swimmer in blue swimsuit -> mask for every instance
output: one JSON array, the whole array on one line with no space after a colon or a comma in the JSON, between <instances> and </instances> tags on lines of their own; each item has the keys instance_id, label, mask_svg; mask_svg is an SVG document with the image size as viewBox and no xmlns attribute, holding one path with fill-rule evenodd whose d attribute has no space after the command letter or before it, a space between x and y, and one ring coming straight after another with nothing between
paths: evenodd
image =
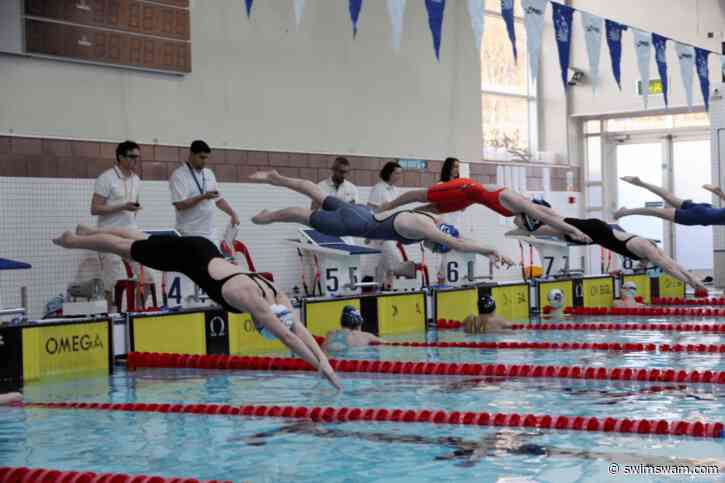
<instances>
[{"instance_id":1,"label":"swimmer in blue swimsuit","mask_svg":"<svg viewBox=\"0 0 725 483\"><path fill-rule=\"evenodd\" d=\"M362 327L364 320L359 311L354 306L346 305L342 312L340 322L342 328L338 330L328 332L323 349L328 352L343 352L352 347L368 346L373 342L382 342L382 340L376 336L367 332L362 331Z\"/></svg>"},{"instance_id":2,"label":"swimmer in blue swimsuit","mask_svg":"<svg viewBox=\"0 0 725 483\"><path fill-rule=\"evenodd\" d=\"M672 207L664 208L620 208L614 215L614 219L635 215L651 216L661 218L682 225L692 226L697 225L705 226L718 225L725 225L725 208L716 208L708 203L696 203L691 200L684 200L658 186L642 181L639 177L629 176L620 178L627 183L644 188L660 197ZM722 189L711 184L705 184L702 188L725 200L725 194Z\"/></svg>"},{"instance_id":3,"label":"swimmer in blue swimsuit","mask_svg":"<svg viewBox=\"0 0 725 483\"><path fill-rule=\"evenodd\" d=\"M260 171L250 176L250 181L284 187L305 195L320 205L321 209L313 211L302 207L291 207L275 211L263 210L252 218L253 223L261 225L279 222L297 223L309 226L322 233L333 236L351 236L374 240L390 240L408 244L423 242L430 250L443 252L450 250L480 254L487 257L497 265L502 264L509 267L515 264L512 260L499 254L494 248L487 247L475 241L455 237L450 234L450 225L446 225L433 215L417 211L409 210L388 214L375 214L371 208L365 205L349 203L333 196L326 196L317 185L307 180L282 176L276 171Z\"/></svg>"}]
</instances>

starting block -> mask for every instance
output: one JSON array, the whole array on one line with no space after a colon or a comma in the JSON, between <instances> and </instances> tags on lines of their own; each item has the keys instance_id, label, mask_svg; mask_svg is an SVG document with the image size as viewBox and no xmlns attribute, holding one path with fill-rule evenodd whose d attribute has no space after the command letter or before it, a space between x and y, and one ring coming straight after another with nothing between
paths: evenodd
<instances>
[{"instance_id":1,"label":"starting block","mask_svg":"<svg viewBox=\"0 0 725 483\"><path fill-rule=\"evenodd\" d=\"M555 237L526 235L505 235L509 238L519 240L529 244L536 248L542 261L545 266L542 278L556 278L573 276L582 274L581 270L573 271L570 266L570 249L573 247L580 247L585 245L567 242Z\"/></svg>"},{"instance_id":2,"label":"starting block","mask_svg":"<svg viewBox=\"0 0 725 483\"><path fill-rule=\"evenodd\" d=\"M300 239L291 239L283 240L283 243L318 257L320 261L320 282L323 296L336 295L355 295L362 286L377 286L377 283L360 283L358 275L361 269L360 256L365 255L379 255L382 251L363 246L348 244L340 237L327 235L312 229L300 229Z\"/></svg>"},{"instance_id":3,"label":"starting block","mask_svg":"<svg viewBox=\"0 0 725 483\"><path fill-rule=\"evenodd\" d=\"M0 317L9 316L21 316L26 314L27 300L27 295L25 287L21 287L21 293L22 307L14 308L3 308L1 301L0 304ZM0 271L15 270L24 270L32 268L30 264L23 262L2 258L0 258Z\"/></svg>"}]
</instances>

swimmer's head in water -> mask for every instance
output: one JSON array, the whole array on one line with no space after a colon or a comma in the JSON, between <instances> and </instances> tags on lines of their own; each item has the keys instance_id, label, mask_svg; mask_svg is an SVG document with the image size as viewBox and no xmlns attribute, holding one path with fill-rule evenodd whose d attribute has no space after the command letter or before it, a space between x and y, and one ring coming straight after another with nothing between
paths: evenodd
<instances>
[{"instance_id":1,"label":"swimmer's head in water","mask_svg":"<svg viewBox=\"0 0 725 483\"><path fill-rule=\"evenodd\" d=\"M494 299L489 295L484 295L478 299L478 308L479 314L490 314L495 312L496 308L496 303Z\"/></svg>"},{"instance_id":2,"label":"swimmer's head in water","mask_svg":"<svg viewBox=\"0 0 725 483\"><path fill-rule=\"evenodd\" d=\"M544 224L538 219L527 214L522 214L522 220L524 228L530 232L533 232ZM533 198L532 203L542 206L550 208L552 206L546 200L539 198Z\"/></svg>"},{"instance_id":3,"label":"swimmer's head in water","mask_svg":"<svg viewBox=\"0 0 725 483\"><path fill-rule=\"evenodd\" d=\"M563 307L565 301L565 297L563 291L557 288L554 288L548 292L547 299L550 306L555 309L559 309Z\"/></svg>"},{"instance_id":4,"label":"swimmer's head in water","mask_svg":"<svg viewBox=\"0 0 725 483\"><path fill-rule=\"evenodd\" d=\"M458 230L455 226L448 224L443 223L439 225L439 229L443 232L454 238L459 238L460 234ZM444 244L433 243L431 246L432 251L436 253L446 253L450 251L450 247Z\"/></svg>"},{"instance_id":5,"label":"swimmer's head in water","mask_svg":"<svg viewBox=\"0 0 725 483\"><path fill-rule=\"evenodd\" d=\"M294 319L288 307L280 304L275 304L270 307L275 316L290 330L293 328L294 323ZM276 336L265 326L255 320L255 327L262 336L268 339L276 339Z\"/></svg>"},{"instance_id":6,"label":"swimmer's head in water","mask_svg":"<svg viewBox=\"0 0 725 483\"><path fill-rule=\"evenodd\" d=\"M630 297L632 297L636 296L637 290L637 286L635 282L631 281L627 281L622 285L622 289L623 295Z\"/></svg>"},{"instance_id":7,"label":"swimmer's head in water","mask_svg":"<svg viewBox=\"0 0 725 483\"><path fill-rule=\"evenodd\" d=\"M340 322L342 327L350 329L356 329L362 326L364 320L361 314L355 307L351 305L346 305L343 309Z\"/></svg>"}]
</instances>

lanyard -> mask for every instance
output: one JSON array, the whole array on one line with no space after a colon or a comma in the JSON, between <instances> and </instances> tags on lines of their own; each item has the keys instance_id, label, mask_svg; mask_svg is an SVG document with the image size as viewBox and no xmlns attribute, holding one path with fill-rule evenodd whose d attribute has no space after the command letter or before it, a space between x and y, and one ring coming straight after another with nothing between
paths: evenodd
<instances>
[{"instance_id":1,"label":"lanyard","mask_svg":"<svg viewBox=\"0 0 725 483\"><path fill-rule=\"evenodd\" d=\"M133 196L133 183L132 179L133 175L126 177L121 175L118 170L116 166L113 166L114 173L115 173L119 180L123 181L124 191L124 201L134 201ZM131 195L129 198L129 193L128 184L129 178L131 181Z\"/></svg>"},{"instance_id":2,"label":"lanyard","mask_svg":"<svg viewBox=\"0 0 725 483\"><path fill-rule=\"evenodd\" d=\"M197 187L202 195L204 195L206 191L206 181L204 173L202 168L201 174L202 178L202 183L200 184L195 173L195 171L189 163L187 162L187 166Z\"/></svg>"}]
</instances>

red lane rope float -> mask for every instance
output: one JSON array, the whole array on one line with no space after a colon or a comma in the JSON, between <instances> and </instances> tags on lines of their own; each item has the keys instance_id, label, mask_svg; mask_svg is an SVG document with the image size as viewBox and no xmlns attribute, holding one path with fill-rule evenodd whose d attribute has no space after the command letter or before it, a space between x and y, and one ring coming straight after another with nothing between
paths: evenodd
<instances>
[{"instance_id":1,"label":"red lane rope float","mask_svg":"<svg viewBox=\"0 0 725 483\"><path fill-rule=\"evenodd\" d=\"M67 471L39 468L15 467L0 467L0 483L232 483L232 480L200 480L192 478L169 478L157 476L133 475L118 473L103 473L72 471Z\"/></svg>"},{"instance_id":2,"label":"red lane rope float","mask_svg":"<svg viewBox=\"0 0 725 483\"><path fill-rule=\"evenodd\" d=\"M590 323L568 323L546 324L520 324L509 326L514 330L535 330L539 331L554 330L562 331L575 330L598 331L641 331L694 332L717 333L725 333L725 324L675 324L643 323L639 324L625 323L594 324Z\"/></svg>"},{"instance_id":3,"label":"red lane rope float","mask_svg":"<svg viewBox=\"0 0 725 483\"><path fill-rule=\"evenodd\" d=\"M568 366L550 366L521 364L515 365L468 363L422 362L399 361L343 360L331 359L330 363L334 370L341 372L359 372L416 375L450 375L514 377L553 378L630 381L669 382L681 382L715 384L725 384L725 371L690 371L670 369L646 368L615 368ZM314 368L301 359L291 358L228 356L224 355L189 355L150 353L129 353L126 361L130 370L139 367L159 367L246 370L314 371Z\"/></svg>"},{"instance_id":4,"label":"red lane rope float","mask_svg":"<svg viewBox=\"0 0 725 483\"><path fill-rule=\"evenodd\" d=\"M609 316L645 316L649 317L676 316L699 317L725 317L725 309L717 309L709 308L705 309L677 308L676 309L656 307L577 307L574 308L568 307L563 311L567 314L578 316L582 315Z\"/></svg>"},{"instance_id":5,"label":"red lane rope float","mask_svg":"<svg viewBox=\"0 0 725 483\"><path fill-rule=\"evenodd\" d=\"M691 299L671 297L652 297L651 302L654 305L686 305L690 306L705 305L710 305L721 306L725 305L725 298L722 297L718 298L699 298Z\"/></svg>"},{"instance_id":6,"label":"red lane rope float","mask_svg":"<svg viewBox=\"0 0 725 483\"><path fill-rule=\"evenodd\" d=\"M413 347L457 348L476 349L506 350L510 349L547 350L583 350L606 351L635 351L658 352L684 352L718 354L725 354L725 344L712 344L708 345L702 344L664 344L658 345L650 343L646 344L638 343L574 343L564 342L560 343L554 342L520 342L516 341L508 342L446 342L428 343L403 341L397 342L375 343L371 345Z\"/></svg>"},{"instance_id":7,"label":"red lane rope float","mask_svg":"<svg viewBox=\"0 0 725 483\"><path fill-rule=\"evenodd\" d=\"M215 415L232 415L310 419L314 421L332 422L365 421L493 426L524 427L535 427L549 429L686 436L718 438L724 437L724 425L720 422L713 423L638 419L628 419L542 415L509 413L465 412L428 409L415 410L379 408L282 406L252 405L235 406L214 404L158 404L136 403L32 403L25 406L55 409L78 409L172 413L185 413Z\"/></svg>"}]
</instances>

